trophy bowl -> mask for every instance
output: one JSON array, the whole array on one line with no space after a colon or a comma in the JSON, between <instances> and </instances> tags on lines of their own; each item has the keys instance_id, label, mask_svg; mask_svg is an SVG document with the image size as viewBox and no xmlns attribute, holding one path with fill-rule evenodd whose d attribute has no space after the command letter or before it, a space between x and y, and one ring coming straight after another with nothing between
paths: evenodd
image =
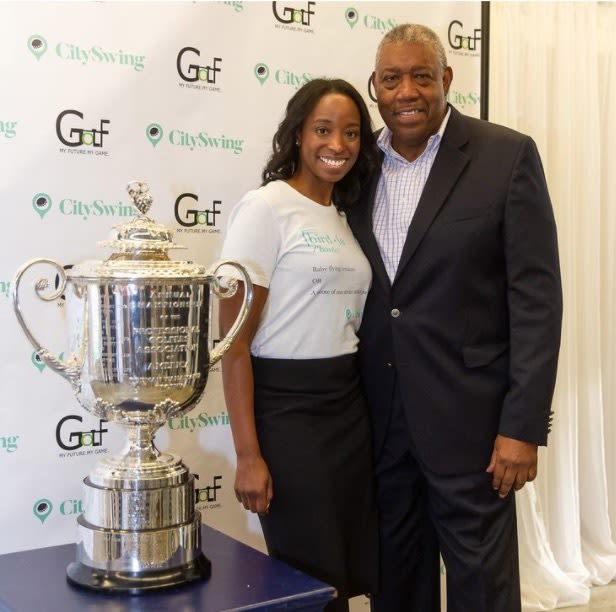
<instances>
[{"instance_id":1,"label":"trophy bowl","mask_svg":"<svg viewBox=\"0 0 616 612\"><path fill-rule=\"evenodd\" d=\"M127 432L127 443L120 453L100 459L83 482L84 512L78 517L77 558L67 568L67 581L76 586L102 591L134 594L173 587L208 577L211 564L201 550L201 514L195 509L194 478L177 454L161 453L152 442L156 431L169 419L186 413L198 403L206 387L209 369L225 355L247 318L253 295L252 284L244 268L236 262L222 260L208 270L191 262L170 260L167 250L180 247L172 243L170 231L145 215L153 200L146 183L133 180L127 189L139 213L136 218L116 228L113 239L100 244L115 249L106 261L87 261L67 270L53 259L36 258L19 268L13 284L13 305L19 323L41 361L68 380L79 403L88 411L102 419L120 424ZM54 268L60 280L58 288L48 294L50 284L44 277L34 284L35 295L43 301L54 301L64 294L69 332L69 359L57 359L35 339L22 315L19 296L23 273L41 263ZM224 286L219 278L228 265L237 270L245 285L244 299L236 320L226 336L215 347L211 333L213 296L223 299L234 296L238 282L232 279Z\"/></svg>"}]
</instances>

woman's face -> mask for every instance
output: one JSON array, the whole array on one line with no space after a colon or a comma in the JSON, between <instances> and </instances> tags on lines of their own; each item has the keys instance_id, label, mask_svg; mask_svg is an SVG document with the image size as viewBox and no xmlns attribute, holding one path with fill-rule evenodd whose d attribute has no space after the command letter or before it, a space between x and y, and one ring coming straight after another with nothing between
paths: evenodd
<instances>
[{"instance_id":1,"label":"woman's face","mask_svg":"<svg viewBox=\"0 0 616 612\"><path fill-rule=\"evenodd\" d=\"M361 122L360 113L354 101L345 95L338 93L328 93L321 98L311 113L307 116L297 137L299 144L299 164L297 174L302 181L313 184L335 183L342 179L351 169L357 160L360 149L360 134Z\"/></svg>"}]
</instances>

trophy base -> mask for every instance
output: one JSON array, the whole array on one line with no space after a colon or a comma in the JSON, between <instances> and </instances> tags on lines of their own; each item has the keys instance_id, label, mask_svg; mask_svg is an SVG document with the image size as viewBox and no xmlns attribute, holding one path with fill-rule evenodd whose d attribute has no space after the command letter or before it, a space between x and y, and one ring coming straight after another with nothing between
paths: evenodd
<instances>
[{"instance_id":1,"label":"trophy base","mask_svg":"<svg viewBox=\"0 0 616 612\"><path fill-rule=\"evenodd\" d=\"M138 595L177 587L208 578L211 572L211 563L202 553L198 558L180 567L148 572L133 572L104 570L91 567L77 561L71 562L67 568L67 582L76 587L94 591L104 592L108 594L117 594Z\"/></svg>"}]
</instances>

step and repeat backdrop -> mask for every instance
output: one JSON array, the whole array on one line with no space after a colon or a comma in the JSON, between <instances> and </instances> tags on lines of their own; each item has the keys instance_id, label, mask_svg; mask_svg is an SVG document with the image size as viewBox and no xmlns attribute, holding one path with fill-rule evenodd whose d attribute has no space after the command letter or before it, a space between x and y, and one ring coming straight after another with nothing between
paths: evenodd
<instances>
[{"instance_id":1,"label":"step and repeat backdrop","mask_svg":"<svg viewBox=\"0 0 616 612\"><path fill-rule=\"evenodd\" d=\"M342 77L352 82L365 97L377 129L382 123L369 81L377 45L385 32L401 22L421 22L435 29L444 42L455 77L449 99L460 111L479 117L481 27L480 2L331 2L288 0L280 2L0 2L0 21L5 25L0 40L0 210L1 221L0 296L0 554L72 542L76 534L76 518L83 510L82 481L100 457L120 451L126 439L122 428L91 415L77 403L69 383L37 359L14 314L12 296L15 274L22 264L36 257L52 258L67 268L88 259L104 260L111 252L97 243L107 239L113 226L129 221L136 212L126 191L127 182L138 178L148 183L155 201L148 215L172 230L175 242L187 248L171 252L172 258L210 265L219 255L229 211L245 191L257 187L273 136L289 97L304 83L315 77ZM170 420L155 435L158 449L179 454L197 478L195 500L205 523L264 551L259 522L237 503L233 490L235 459L218 366L213 366L204 397L190 413ZM23 298L23 312L36 338L54 355L67 359L68 328L63 295L50 302ZM21 295L35 292L22 283Z\"/></svg>"}]
</instances>

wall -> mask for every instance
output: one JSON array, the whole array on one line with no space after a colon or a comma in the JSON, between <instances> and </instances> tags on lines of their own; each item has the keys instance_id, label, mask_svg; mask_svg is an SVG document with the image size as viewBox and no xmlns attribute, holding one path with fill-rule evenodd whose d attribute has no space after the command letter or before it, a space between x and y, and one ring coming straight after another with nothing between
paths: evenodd
<instances>
[{"instance_id":1,"label":"wall","mask_svg":"<svg viewBox=\"0 0 616 612\"><path fill-rule=\"evenodd\" d=\"M36 359L14 316L11 295L15 271L33 257L51 257L67 267L87 259L105 259L110 251L97 245L115 225L129 220L134 213L124 186L135 177L148 182L155 200L150 215L173 230L175 241L187 247L172 256L208 264L217 259L229 210L245 191L258 185L272 137L288 99L307 79L319 76L346 77L364 94L377 128L382 125L369 83L377 44L386 30L409 20L432 26L443 39L455 76L449 100L464 112L479 117L480 3L313 2L290 0L283 2L5 2L0 5L0 20L5 26L0 42L0 217L4 228L0 264L0 373L2 396L0 411L0 553L71 542L75 537L75 518L82 511L81 482L100 456L120 450L125 438L119 426L99 420L78 405L67 382ZM234 456L218 367L213 368L204 399L187 416L171 420L156 434L157 447L180 454L198 479L198 506L206 523L263 550L259 524L236 502L233 491ZM66 358L67 333L63 299L44 304L24 288L23 311L36 336L54 354Z\"/></svg>"}]
</instances>

